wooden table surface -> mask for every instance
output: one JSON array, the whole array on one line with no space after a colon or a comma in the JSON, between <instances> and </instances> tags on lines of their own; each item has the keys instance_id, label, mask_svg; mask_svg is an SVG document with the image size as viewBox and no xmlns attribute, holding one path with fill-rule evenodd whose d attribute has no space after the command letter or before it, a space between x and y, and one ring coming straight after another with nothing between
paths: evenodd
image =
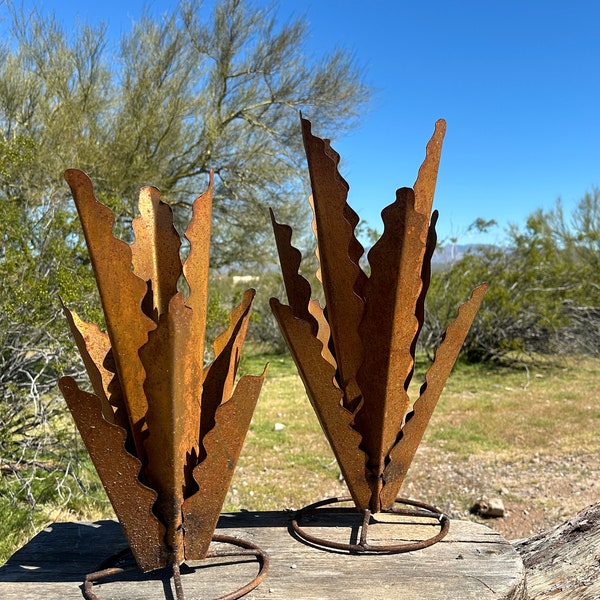
<instances>
[{"instance_id":1,"label":"wooden table surface","mask_svg":"<svg viewBox=\"0 0 600 600\"><path fill-rule=\"evenodd\" d=\"M497 533L487 527L467 521L451 521L449 534L440 542L430 547L409 553L384 555L353 555L314 547L294 538L289 531L290 512L242 512L221 515L217 533L242 538L260 546L269 556L270 564L266 579L244 598L256 600L326 600L363 598L370 600L504 600L526 599L524 565L515 549ZM83 598L82 584L85 574L96 570L101 561L128 546L118 522L108 520L90 523L56 523L48 527L12 556L0 569L0 597L4 600L66 600ZM231 592L247 583L258 571L258 562L247 558L230 558L192 563L188 573L182 568L182 580L186 600L209 599ZM171 582L160 578L161 572L141 575L136 569L117 580L94 585L94 592L100 600L136 600L175 599ZM369 532L369 542L376 543L429 538L438 531L430 525L416 525L405 518L394 523L376 524ZM309 529L311 534L348 542L357 530L338 515L329 515Z\"/></svg>"}]
</instances>

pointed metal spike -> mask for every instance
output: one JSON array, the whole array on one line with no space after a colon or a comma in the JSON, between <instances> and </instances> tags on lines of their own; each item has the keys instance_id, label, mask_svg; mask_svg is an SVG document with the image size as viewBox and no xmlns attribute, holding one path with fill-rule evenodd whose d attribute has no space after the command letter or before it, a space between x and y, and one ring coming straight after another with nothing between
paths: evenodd
<instances>
[{"instance_id":1,"label":"pointed metal spike","mask_svg":"<svg viewBox=\"0 0 600 600\"><path fill-rule=\"evenodd\" d=\"M381 493L381 504L384 509L392 506L416 452L447 379L452 369L487 289L487 284L482 284L473 291L470 298L459 309L456 319L448 326L442 342L436 352L434 361L427 372L425 382L403 429L400 439L390 452L389 463L384 473L385 484Z\"/></svg>"},{"instance_id":2,"label":"pointed metal spike","mask_svg":"<svg viewBox=\"0 0 600 600\"><path fill-rule=\"evenodd\" d=\"M120 383L117 375L109 339L107 334L103 332L94 324L83 322L76 313L69 310L61 301L64 313L83 361L95 394L100 398L103 404L103 415L110 422L127 429L129 421Z\"/></svg>"},{"instance_id":3,"label":"pointed metal spike","mask_svg":"<svg viewBox=\"0 0 600 600\"><path fill-rule=\"evenodd\" d=\"M435 124L434 132L426 147L426 156L419 170L417 178L413 187L415 192L415 207L417 211L429 215L432 211L433 199L436 185L443 142L446 131L446 123L443 119L439 119Z\"/></svg>"},{"instance_id":4,"label":"pointed metal spike","mask_svg":"<svg viewBox=\"0 0 600 600\"><path fill-rule=\"evenodd\" d=\"M335 367L323 357L323 347L321 342L312 335L309 324L295 317L288 306L283 305L273 298L271 302L271 308L279 324L294 359L308 396L336 458L353 499L359 508L368 508L371 495L371 491L366 479L366 456L360 448L362 436L352 427L353 415L342 404L343 395L335 380Z\"/></svg>"},{"instance_id":5,"label":"pointed metal spike","mask_svg":"<svg viewBox=\"0 0 600 600\"><path fill-rule=\"evenodd\" d=\"M167 527L166 545L173 551L173 562L181 562L183 558L183 543L181 525L181 508L186 487L185 470L188 454L198 453L200 406L199 390L191 386L189 359L195 351L194 342L188 334L192 310L184 304L183 294L179 292L172 298L167 311L161 315L156 329L150 332L148 342L139 352L146 374L144 388L148 402L146 421L148 432L145 444L147 459L144 472L150 484L158 493L156 508L158 515Z\"/></svg>"},{"instance_id":6,"label":"pointed metal spike","mask_svg":"<svg viewBox=\"0 0 600 600\"><path fill-rule=\"evenodd\" d=\"M396 440L410 404L408 388L414 368L414 357L418 335L423 323L424 300L430 277L430 261L435 241L435 229L430 227L431 210L446 123L439 120L426 150L426 157L420 169L415 188L400 188L396 194L396 201L382 211L384 233L368 254L371 274L364 287L365 309L359 332L364 345L364 361L358 372L357 379L363 398L363 403L356 417L356 426L363 435L363 446L369 456L369 465L376 483L373 508L377 507L377 495L388 454Z\"/></svg>"},{"instance_id":7,"label":"pointed metal spike","mask_svg":"<svg viewBox=\"0 0 600 600\"><path fill-rule=\"evenodd\" d=\"M214 176L212 170L209 177L209 185L205 192L194 200L192 217L184 234L190 245L189 253L183 265L183 273L189 287L189 295L185 303L193 310L189 333L190 338L196 340L196 346L193 356L189 357L192 370L191 379L193 387L200 395L204 372L205 336L207 321L208 291L210 248L210 240Z\"/></svg>"},{"instance_id":8,"label":"pointed metal spike","mask_svg":"<svg viewBox=\"0 0 600 600\"><path fill-rule=\"evenodd\" d=\"M340 158L327 141L312 135L310 121L301 119L302 129L311 182L316 226L319 233L318 238L320 265L329 321L341 385L345 393L344 405L353 411L360 400L360 391L356 382L356 374L362 361L362 345L357 331L363 312L363 301L356 292L357 281L365 276L358 264L363 249L354 236L354 227L359 219L346 202L349 186L336 169Z\"/></svg>"},{"instance_id":9,"label":"pointed metal spike","mask_svg":"<svg viewBox=\"0 0 600 600\"><path fill-rule=\"evenodd\" d=\"M200 447L200 460L204 458L203 438L213 428L215 415L218 407L229 400L233 392L235 378L248 325L255 290L246 290L241 302L230 314L230 324L227 330L217 337L214 343L215 358L205 371L205 377L202 392L202 408L199 433Z\"/></svg>"},{"instance_id":10,"label":"pointed metal spike","mask_svg":"<svg viewBox=\"0 0 600 600\"><path fill-rule=\"evenodd\" d=\"M132 258L130 246L113 236L114 214L95 198L92 183L84 172L70 168L65 173L65 178L71 189L83 229L100 295L118 376L121 383L138 457L143 460L144 454L143 440L144 418L148 407L143 387L145 375L138 354L139 349L146 343L149 331L155 328L155 324L142 313L141 304L147 290L146 283L134 274L131 268Z\"/></svg>"},{"instance_id":11,"label":"pointed metal spike","mask_svg":"<svg viewBox=\"0 0 600 600\"><path fill-rule=\"evenodd\" d=\"M371 275L365 287L365 313L359 329L364 348L364 360L358 372L358 383L362 391L363 403L356 416L356 426L363 436L363 447L369 456L369 465L375 476L380 478L385 467L385 460L397 437L410 403L406 387L414 366L414 341L420 325L416 317L417 307L423 285L421 278L430 216L416 211L414 207L414 192L410 187L397 190L397 201L382 211L384 232L369 253Z\"/></svg>"},{"instance_id":12,"label":"pointed metal spike","mask_svg":"<svg viewBox=\"0 0 600 600\"><path fill-rule=\"evenodd\" d=\"M96 325L84 322L75 312L69 310L61 299L61 304L72 334L74 338L90 380L94 392L101 402L103 416L110 424L115 422L114 408L110 405L108 387L115 374L104 368L104 361L110 350L110 342L107 334L101 332Z\"/></svg>"},{"instance_id":13,"label":"pointed metal spike","mask_svg":"<svg viewBox=\"0 0 600 600\"><path fill-rule=\"evenodd\" d=\"M199 488L198 492L185 500L183 506L183 519L185 554L187 560L201 560L206 554L224 502L254 410L266 373L266 368L261 376L244 376L238 382L231 398L216 410L213 428L205 435L203 442L206 452L205 458L194 470L193 474Z\"/></svg>"},{"instance_id":14,"label":"pointed metal spike","mask_svg":"<svg viewBox=\"0 0 600 600\"><path fill-rule=\"evenodd\" d=\"M133 270L136 275L145 281L152 281L153 306L158 316L167 311L170 299L177 293L177 283L182 271L181 262L179 254L181 243L180 237L173 225L173 214L170 206L160 200L160 192L156 187L147 186L140 189L138 204L140 215L132 220L132 224L135 240L131 245Z\"/></svg>"}]
</instances>

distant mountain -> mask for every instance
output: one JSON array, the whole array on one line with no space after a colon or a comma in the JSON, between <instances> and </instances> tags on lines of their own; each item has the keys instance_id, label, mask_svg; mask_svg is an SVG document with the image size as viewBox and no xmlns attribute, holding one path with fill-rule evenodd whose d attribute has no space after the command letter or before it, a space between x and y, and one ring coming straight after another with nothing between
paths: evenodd
<instances>
[{"instance_id":1,"label":"distant mountain","mask_svg":"<svg viewBox=\"0 0 600 600\"><path fill-rule=\"evenodd\" d=\"M459 260L469 251L476 251L486 246L482 244L449 244L442 247L436 248L432 258L432 264L440 266L448 265Z\"/></svg>"}]
</instances>

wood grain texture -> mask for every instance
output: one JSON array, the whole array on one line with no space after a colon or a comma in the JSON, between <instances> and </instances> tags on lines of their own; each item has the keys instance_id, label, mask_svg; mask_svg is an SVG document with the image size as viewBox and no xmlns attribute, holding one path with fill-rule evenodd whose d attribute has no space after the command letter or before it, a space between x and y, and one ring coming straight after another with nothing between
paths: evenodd
<instances>
[{"instance_id":1,"label":"wood grain texture","mask_svg":"<svg viewBox=\"0 0 600 600\"><path fill-rule=\"evenodd\" d=\"M549 531L515 543L516 548L522 558L527 569L528 590L531 600L543 600L549 598L559 600L598 600L600 596L600 502L589 506L561 525Z\"/></svg>"},{"instance_id":2,"label":"wood grain texture","mask_svg":"<svg viewBox=\"0 0 600 600\"><path fill-rule=\"evenodd\" d=\"M467 521L452 521L448 537L433 546L413 553L375 556L350 556L312 548L294 539L288 532L289 512L245 512L221 515L216 533L243 538L258 545L269 554L270 566L266 580L244 598L250 600L346 600L358 598L379 600L526 600L523 563L514 548L497 533L484 526ZM0 596L5 600L81 600L80 586L85 573L95 570L101 560L126 546L120 527L113 520L94 523L56 523L42 532L0 568ZM213 598L220 594L229 593L246 582L258 572L256 561L221 559L222 565L196 570L194 574L184 574L182 579L187 598ZM131 575L129 580L95 586L95 593L103 600L165 600L165 588L158 577L140 580ZM349 528L340 528L332 521L321 529L323 534L347 539ZM415 528L405 526L405 536L415 536Z\"/></svg>"}]
</instances>

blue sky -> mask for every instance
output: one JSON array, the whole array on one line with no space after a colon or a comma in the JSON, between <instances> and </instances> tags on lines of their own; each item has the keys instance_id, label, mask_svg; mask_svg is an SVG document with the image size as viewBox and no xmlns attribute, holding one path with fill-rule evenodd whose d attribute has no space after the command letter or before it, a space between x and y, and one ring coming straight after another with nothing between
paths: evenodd
<instances>
[{"instance_id":1,"label":"blue sky","mask_svg":"<svg viewBox=\"0 0 600 600\"><path fill-rule=\"evenodd\" d=\"M374 88L374 97L357 130L333 143L343 159L341 170L350 185L349 203L372 226L381 230L379 214L394 198L396 188L413 184L436 119L446 118L447 129L434 206L441 212L437 230L441 239L458 238L459 243L502 241L503 230L509 222L523 224L528 214L538 208L551 208L559 196L567 209L600 182L600 2L596 0L432 0L425 2L394 0L359 2L355 0L280 0L278 13L281 17L304 16L309 24L308 50L318 55L339 45L351 51L363 68L366 82ZM109 33L116 37L139 17L144 2L107 0L90 4L65 0L24 0L25 7L37 5L42 11L53 11L70 27L75 16L94 22L101 19L109 23ZM500 226L484 237L467 233L468 226L478 217L497 220ZM175 0L155 0L147 4L155 15L174 6ZM319 123L313 123L313 131L319 135Z\"/></svg>"}]
</instances>

